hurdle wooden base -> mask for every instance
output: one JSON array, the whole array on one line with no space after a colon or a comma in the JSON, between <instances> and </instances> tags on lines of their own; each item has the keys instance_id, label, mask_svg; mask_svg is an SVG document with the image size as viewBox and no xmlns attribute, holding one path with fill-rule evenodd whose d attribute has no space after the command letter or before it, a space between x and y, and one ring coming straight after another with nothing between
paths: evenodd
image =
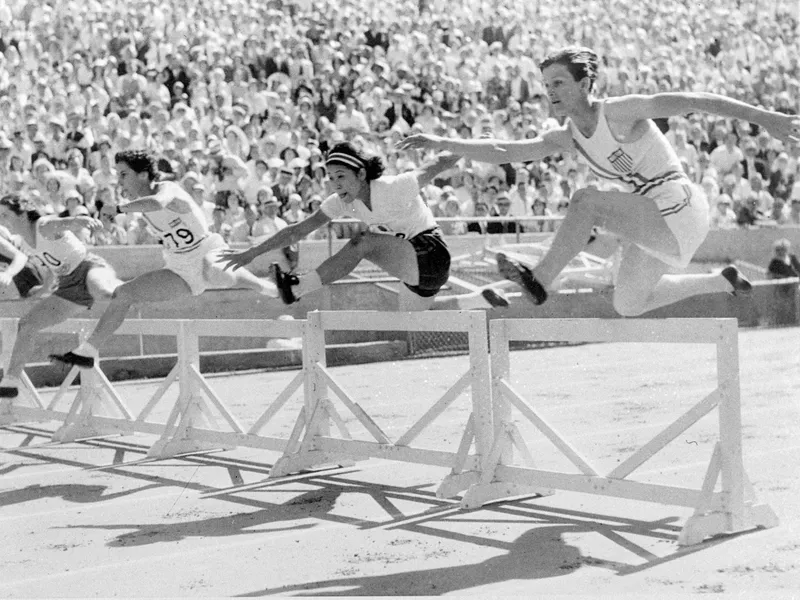
<instances>
[{"instance_id":1,"label":"hurdle wooden base","mask_svg":"<svg viewBox=\"0 0 800 600\"><path fill-rule=\"evenodd\" d=\"M735 319L600 320L595 319L509 319L493 321L491 327L493 398L496 431L506 432L497 438L489 461L484 466L484 482L517 484L517 490L544 488L579 492L694 508L678 539L680 545L696 544L709 537L757 528L775 527L779 520L768 506L758 503L743 467L738 352L738 325ZM718 388L606 475L601 475L588 459L580 454L510 383L509 342L531 340L543 341L594 342L707 343L716 345ZM718 408L720 438L715 447L701 489L695 489L632 481L627 477L701 418ZM572 463L578 473L553 472L537 469L530 453L511 420L512 409L528 420ZM511 465L515 448L523 458L526 466Z\"/></svg>"}]
</instances>

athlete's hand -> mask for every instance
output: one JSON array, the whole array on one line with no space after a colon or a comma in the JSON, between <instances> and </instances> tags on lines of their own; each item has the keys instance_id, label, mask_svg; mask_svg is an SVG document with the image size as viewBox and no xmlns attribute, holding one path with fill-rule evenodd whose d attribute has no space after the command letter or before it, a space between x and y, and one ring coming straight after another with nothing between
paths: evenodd
<instances>
[{"instance_id":1,"label":"athlete's hand","mask_svg":"<svg viewBox=\"0 0 800 600\"><path fill-rule=\"evenodd\" d=\"M398 143L398 149L406 151L416 149L423 149L436 150L441 148L441 143L445 140L442 137L428 134L417 134L406 137Z\"/></svg>"},{"instance_id":2,"label":"athlete's hand","mask_svg":"<svg viewBox=\"0 0 800 600\"><path fill-rule=\"evenodd\" d=\"M86 228L88 228L91 233L98 230L103 229L103 225L101 221L97 219L90 217L85 217L83 222Z\"/></svg>"},{"instance_id":3,"label":"athlete's hand","mask_svg":"<svg viewBox=\"0 0 800 600\"><path fill-rule=\"evenodd\" d=\"M766 122L763 124L770 134L781 141L796 144L800 144L800 118L796 115L790 115L774 112L769 115Z\"/></svg>"},{"instance_id":4,"label":"athlete's hand","mask_svg":"<svg viewBox=\"0 0 800 600\"><path fill-rule=\"evenodd\" d=\"M13 277L6 271L4 271L0 273L0 285L5 286L10 286L13 281Z\"/></svg>"},{"instance_id":5,"label":"athlete's hand","mask_svg":"<svg viewBox=\"0 0 800 600\"><path fill-rule=\"evenodd\" d=\"M225 249L221 251L217 262L222 263L225 270L231 270L235 271L245 266L254 260L259 255L255 253L253 248L241 251L237 251L232 249Z\"/></svg>"}]
</instances>

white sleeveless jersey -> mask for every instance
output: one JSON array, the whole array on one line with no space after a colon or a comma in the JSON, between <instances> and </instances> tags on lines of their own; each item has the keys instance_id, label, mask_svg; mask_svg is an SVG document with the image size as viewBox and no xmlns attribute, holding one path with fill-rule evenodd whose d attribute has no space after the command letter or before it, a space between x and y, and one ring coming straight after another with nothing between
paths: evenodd
<instances>
[{"instance_id":1,"label":"white sleeveless jersey","mask_svg":"<svg viewBox=\"0 0 800 600\"><path fill-rule=\"evenodd\" d=\"M67 275L73 271L86 257L88 253L86 246L69 230L65 231L56 239L48 239L40 234L40 226L47 221L47 216L36 221L35 232L35 246L31 246L22 239L21 244L21 250L28 255L30 261L37 267L43 267L47 268L59 277Z\"/></svg>"},{"instance_id":2,"label":"white sleeveless jersey","mask_svg":"<svg viewBox=\"0 0 800 600\"><path fill-rule=\"evenodd\" d=\"M319 208L332 219L344 216L350 216L363 222L376 231L390 233L402 238L409 239L424 231L435 228L437 224L430 209L421 198L416 173L410 172L395 176L384 176L370 182L371 211L360 199L349 203L343 202L335 193L328 197Z\"/></svg>"},{"instance_id":3,"label":"white sleeveless jersey","mask_svg":"<svg viewBox=\"0 0 800 600\"><path fill-rule=\"evenodd\" d=\"M160 237L165 251L174 254L185 254L197 249L200 245L209 235L208 225L203 211L182 187L172 182L162 182L155 197L166 198L169 202L176 198L183 198L191 208L190 212L181 214L166 208L159 210L142 213L144 217Z\"/></svg>"},{"instance_id":4,"label":"white sleeveless jersey","mask_svg":"<svg viewBox=\"0 0 800 600\"><path fill-rule=\"evenodd\" d=\"M589 138L585 137L572 122L568 121L575 148L588 163L593 172L602 178L622 183L633 193L646 195L664 182L677 180L688 180L683 170L680 160L666 138L652 120L646 120L647 130L638 140L629 143L617 142L610 129L605 114L605 102L601 102L598 111L598 122L594 134Z\"/></svg>"}]
</instances>

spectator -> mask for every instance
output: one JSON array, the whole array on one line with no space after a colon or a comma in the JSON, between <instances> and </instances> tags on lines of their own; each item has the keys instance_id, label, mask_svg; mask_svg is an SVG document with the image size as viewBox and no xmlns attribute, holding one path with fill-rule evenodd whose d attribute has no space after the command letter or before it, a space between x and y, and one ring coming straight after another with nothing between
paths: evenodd
<instances>
[{"instance_id":1,"label":"spectator","mask_svg":"<svg viewBox=\"0 0 800 600\"><path fill-rule=\"evenodd\" d=\"M490 212L490 216L503 217L510 217L511 201L507 192L500 191L495 198L494 209ZM510 221L501 222L493 221L488 223L487 232L491 234L512 233L517 233L517 223Z\"/></svg>"},{"instance_id":2,"label":"spectator","mask_svg":"<svg viewBox=\"0 0 800 600\"><path fill-rule=\"evenodd\" d=\"M782 238L773 243L774 254L767 269L769 279L780 279L794 277L800 277L800 261L795 254L791 252L791 243L788 239Z\"/></svg>"},{"instance_id":3,"label":"spectator","mask_svg":"<svg viewBox=\"0 0 800 600\"><path fill-rule=\"evenodd\" d=\"M489 208L488 204L482 201L478 201L475 205L475 214L476 220L467 223L467 232L477 233L482 235L488 233L488 228L489 222L480 218L489 216Z\"/></svg>"}]
</instances>

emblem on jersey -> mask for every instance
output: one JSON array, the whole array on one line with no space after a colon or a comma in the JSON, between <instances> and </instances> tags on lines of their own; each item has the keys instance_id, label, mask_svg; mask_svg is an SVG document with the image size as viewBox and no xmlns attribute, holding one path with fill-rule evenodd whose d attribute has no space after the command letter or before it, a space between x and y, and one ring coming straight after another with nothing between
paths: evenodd
<instances>
[{"instance_id":1,"label":"emblem on jersey","mask_svg":"<svg viewBox=\"0 0 800 600\"><path fill-rule=\"evenodd\" d=\"M619 148L607 157L607 159L618 172L630 172L634 166L632 158L620 148Z\"/></svg>"},{"instance_id":2,"label":"emblem on jersey","mask_svg":"<svg viewBox=\"0 0 800 600\"><path fill-rule=\"evenodd\" d=\"M182 224L183 222L182 218L180 217L179 217L169 222L169 227L174 228Z\"/></svg>"}]
</instances>

